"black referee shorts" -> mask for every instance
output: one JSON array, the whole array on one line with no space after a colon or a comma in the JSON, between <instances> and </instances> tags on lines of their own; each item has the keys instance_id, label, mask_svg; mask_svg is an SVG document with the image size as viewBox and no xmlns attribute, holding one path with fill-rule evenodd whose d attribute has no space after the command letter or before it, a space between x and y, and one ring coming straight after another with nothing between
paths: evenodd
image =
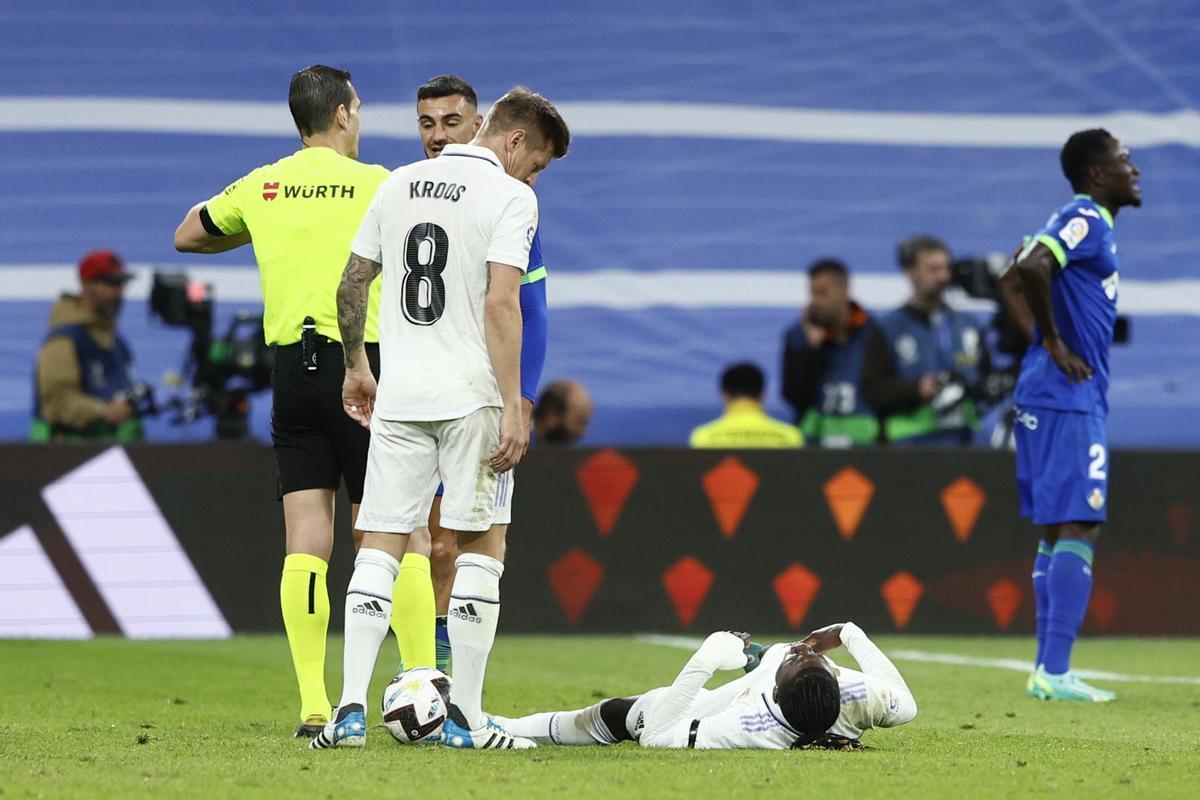
<instances>
[{"instance_id":1,"label":"black referee shorts","mask_svg":"<svg viewBox=\"0 0 1200 800\"><path fill-rule=\"evenodd\" d=\"M317 372L306 372L301 365L301 347L299 343L277 347L272 382L273 395L272 438L277 465L279 497L294 491L319 488L337 488L344 480L351 502L358 504L362 498L370 434L343 411L341 395L344 372L343 351L340 343L327 339L319 348ZM366 348L372 372L379 377L379 352L377 344L367 343Z\"/></svg>"}]
</instances>

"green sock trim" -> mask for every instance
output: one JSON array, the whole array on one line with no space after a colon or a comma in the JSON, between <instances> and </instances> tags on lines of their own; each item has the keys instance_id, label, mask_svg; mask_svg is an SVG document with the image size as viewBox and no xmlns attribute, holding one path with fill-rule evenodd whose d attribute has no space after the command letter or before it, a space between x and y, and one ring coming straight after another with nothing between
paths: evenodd
<instances>
[{"instance_id":1,"label":"green sock trim","mask_svg":"<svg viewBox=\"0 0 1200 800\"><path fill-rule=\"evenodd\" d=\"M1053 551L1054 556L1060 553L1070 553L1075 555L1084 561L1088 566L1092 566L1094 555L1093 548L1087 544L1079 540L1067 539L1060 539L1055 545Z\"/></svg>"},{"instance_id":2,"label":"green sock trim","mask_svg":"<svg viewBox=\"0 0 1200 800\"><path fill-rule=\"evenodd\" d=\"M1039 556L1040 555L1052 556L1054 551L1045 541L1039 541L1037 551Z\"/></svg>"}]
</instances>

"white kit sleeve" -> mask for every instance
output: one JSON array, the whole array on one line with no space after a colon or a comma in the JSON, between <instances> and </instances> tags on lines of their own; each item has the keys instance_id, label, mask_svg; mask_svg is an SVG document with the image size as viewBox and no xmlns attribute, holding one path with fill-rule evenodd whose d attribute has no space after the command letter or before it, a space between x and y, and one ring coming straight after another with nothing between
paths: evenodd
<instances>
[{"instance_id":1,"label":"white kit sleeve","mask_svg":"<svg viewBox=\"0 0 1200 800\"><path fill-rule=\"evenodd\" d=\"M915 699L899 671L890 660L866 635L858 626L851 622L846 622L841 632L841 640L846 649L859 665L861 672L869 678L865 688L873 695L870 705L874 717L871 721L874 727L891 727L911 721L917 715L917 705Z\"/></svg>"},{"instance_id":2,"label":"white kit sleeve","mask_svg":"<svg viewBox=\"0 0 1200 800\"><path fill-rule=\"evenodd\" d=\"M495 222L486 261L515 267L523 272L527 271L530 251L538 223L538 209L536 197L530 188L520 184L503 205Z\"/></svg>"},{"instance_id":3,"label":"white kit sleeve","mask_svg":"<svg viewBox=\"0 0 1200 800\"><path fill-rule=\"evenodd\" d=\"M710 635L685 665L675 680L649 713L640 741L642 746L657 748L685 748L689 746L689 735L693 736L689 714L698 693L716 670L738 669L745 665L744 644L740 638L728 632L718 632Z\"/></svg>"}]
</instances>

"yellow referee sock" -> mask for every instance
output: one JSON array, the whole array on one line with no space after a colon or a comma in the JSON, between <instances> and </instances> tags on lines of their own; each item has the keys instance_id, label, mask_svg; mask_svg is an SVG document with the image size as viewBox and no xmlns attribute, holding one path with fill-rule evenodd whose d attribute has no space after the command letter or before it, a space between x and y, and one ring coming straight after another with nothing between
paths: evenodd
<instances>
[{"instance_id":1,"label":"yellow referee sock","mask_svg":"<svg viewBox=\"0 0 1200 800\"><path fill-rule=\"evenodd\" d=\"M326 640L330 611L326 581L327 563L318 557L308 554L290 554L285 558L280 588L280 603L301 697L300 718L302 722L315 715L329 719L331 710L324 679Z\"/></svg>"},{"instance_id":2,"label":"yellow referee sock","mask_svg":"<svg viewBox=\"0 0 1200 800\"><path fill-rule=\"evenodd\" d=\"M409 553L404 556L398 576L394 584L391 626L396 638L403 664L406 669L435 666L435 602L429 557L414 553Z\"/></svg>"}]
</instances>

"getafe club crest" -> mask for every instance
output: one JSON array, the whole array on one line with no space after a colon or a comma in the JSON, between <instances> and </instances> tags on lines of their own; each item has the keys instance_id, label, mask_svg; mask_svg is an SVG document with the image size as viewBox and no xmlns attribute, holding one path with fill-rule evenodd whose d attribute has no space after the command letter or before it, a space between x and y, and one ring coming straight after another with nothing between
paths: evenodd
<instances>
[{"instance_id":1,"label":"getafe club crest","mask_svg":"<svg viewBox=\"0 0 1200 800\"><path fill-rule=\"evenodd\" d=\"M1100 510L1105 504L1105 495L1098 487L1093 489L1087 497L1087 501L1090 507L1094 510Z\"/></svg>"}]
</instances>

